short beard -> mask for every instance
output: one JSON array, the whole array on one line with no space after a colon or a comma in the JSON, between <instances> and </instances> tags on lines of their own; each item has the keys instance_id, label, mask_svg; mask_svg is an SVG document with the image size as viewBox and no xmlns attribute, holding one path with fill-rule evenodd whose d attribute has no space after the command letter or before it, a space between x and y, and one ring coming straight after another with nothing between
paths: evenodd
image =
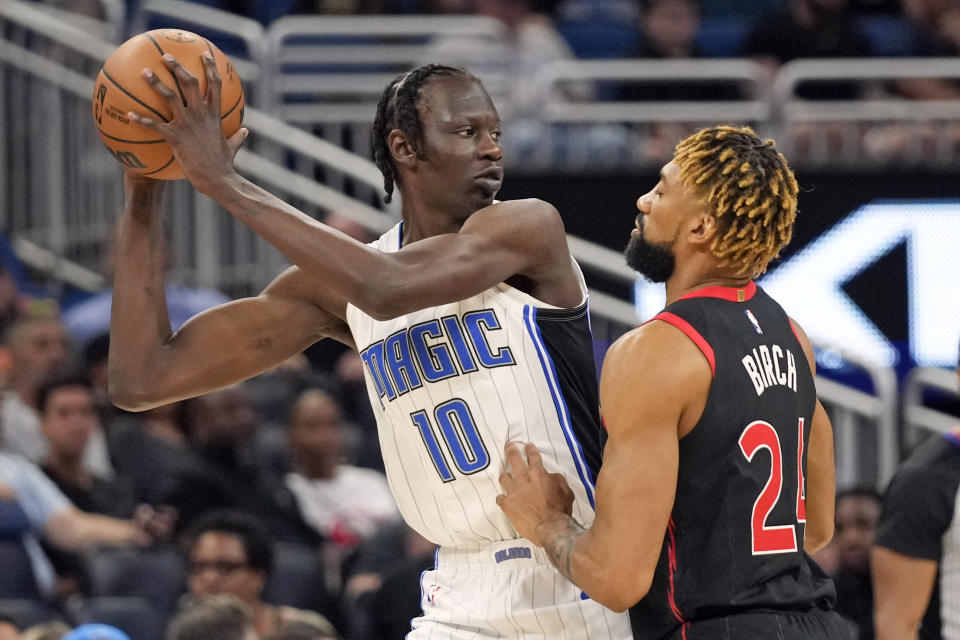
<instances>
[{"instance_id":1,"label":"short beard","mask_svg":"<svg viewBox=\"0 0 960 640\"><path fill-rule=\"evenodd\" d=\"M666 282L673 275L675 268L675 259L671 251L674 243L650 243L643 238L642 234L631 238L624 252L628 266L638 272L647 280L654 283Z\"/></svg>"}]
</instances>

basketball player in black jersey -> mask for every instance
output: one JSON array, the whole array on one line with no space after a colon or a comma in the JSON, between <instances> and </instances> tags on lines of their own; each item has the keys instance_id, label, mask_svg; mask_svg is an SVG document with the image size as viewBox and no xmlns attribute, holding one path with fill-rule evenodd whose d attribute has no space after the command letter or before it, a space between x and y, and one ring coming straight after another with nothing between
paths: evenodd
<instances>
[{"instance_id":1,"label":"basketball player in black jersey","mask_svg":"<svg viewBox=\"0 0 960 640\"><path fill-rule=\"evenodd\" d=\"M596 486L596 521L586 530L569 516L569 490L558 476L546 474L534 446L507 445L509 472L500 477L505 494L497 500L521 534L544 547L557 567L589 596L616 610L630 609L634 638L701 640L811 640L849 637L842 620L830 610L835 599L834 585L806 554L827 544L833 532L835 490L831 425L815 394L813 350L806 335L754 281L790 240L796 209L797 183L782 154L747 128L717 127L697 132L680 143L653 190L638 199L639 214L627 251L627 262L650 280L666 282L667 307L651 321L626 334L609 349L602 371L600 398L609 438Z\"/></svg>"}]
</instances>

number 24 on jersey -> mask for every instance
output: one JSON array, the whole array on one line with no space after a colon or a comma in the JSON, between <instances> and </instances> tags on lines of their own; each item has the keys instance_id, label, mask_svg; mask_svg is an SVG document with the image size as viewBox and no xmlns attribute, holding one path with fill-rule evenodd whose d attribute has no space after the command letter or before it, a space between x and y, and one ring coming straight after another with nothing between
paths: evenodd
<instances>
[{"instance_id":1,"label":"number 24 on jersey","mask_svg":"<svg viewBox=\"0 0 960 640\"><path fill-rule=\"evenodd\" d=\"M766 449L770 452L771 462L770 476L754 503L751 518L752 555L760 555L797 552L798 548L796 525L769 525L765 522L781 496L784 471L779 435L772 425L764 421L755 421L748 425L741 434L739 444L742 453L748 462L752 462L755 455L760 449ZM804 418L799 418L797 439L798 443L796 463L797 482L796 503L796 523L806 523L803 463L803 452Z\"/></svg>"}]
</instances>

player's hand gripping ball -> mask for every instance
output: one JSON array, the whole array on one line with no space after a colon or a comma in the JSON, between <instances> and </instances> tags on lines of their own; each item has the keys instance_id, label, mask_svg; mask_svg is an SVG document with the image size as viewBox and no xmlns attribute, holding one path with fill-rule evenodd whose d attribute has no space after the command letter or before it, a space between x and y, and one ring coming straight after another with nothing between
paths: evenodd
<instances>
[{"instance_id":1,"label":"player's hand gripping ball","mask_svg":"<svg viewBox=\"0 0 960 640\"><path fill-rule=\"evenodd\" d=\"M95 125L105 145L127 170L155 179L172 180L183 178L184 174L166 141L155 132L130 120L126 114L131 111L146 115L160 122L168 122L172 116L170 108L142 75L143 68L150 68L163 83L182 94L178 81L161 60L162 54L169 53L199 80L201 94L205 94L207 82L201 55L206 50L212 54L222 81L220 111L223 132L228 138L240 128L245 104L240 78L231 62L217 47L199 35L179 29L158 29L139 34L121 45L105 62L97 77L92 104Z\"/></svg>"}]
</instances>

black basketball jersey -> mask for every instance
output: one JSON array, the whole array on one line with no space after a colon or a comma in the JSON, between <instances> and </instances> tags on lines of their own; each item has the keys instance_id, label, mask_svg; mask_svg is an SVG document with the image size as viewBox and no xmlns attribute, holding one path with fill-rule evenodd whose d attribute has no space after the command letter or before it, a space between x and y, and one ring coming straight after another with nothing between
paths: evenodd
<instances>
[{"instance_id":1,"label":"black basketball jersey","mask_svg":"<svg viewBox=\"0 0 960 640\"><path fill-rule=\"evenodd\" d=\"M688 626L698 621L756 611L800 611L831 607L836 595L832 582L804 552L806 450L816 398L813 376L801 345L784 310L753 282L741 289L718 287L703 288L678 299L654 318L679 327L703 352L713 370L713 382L703 414L696 427L679 442L679 469L675 501L650 592L630 612L635 638L685 637Z\"/></svg>"}]
</instances>

